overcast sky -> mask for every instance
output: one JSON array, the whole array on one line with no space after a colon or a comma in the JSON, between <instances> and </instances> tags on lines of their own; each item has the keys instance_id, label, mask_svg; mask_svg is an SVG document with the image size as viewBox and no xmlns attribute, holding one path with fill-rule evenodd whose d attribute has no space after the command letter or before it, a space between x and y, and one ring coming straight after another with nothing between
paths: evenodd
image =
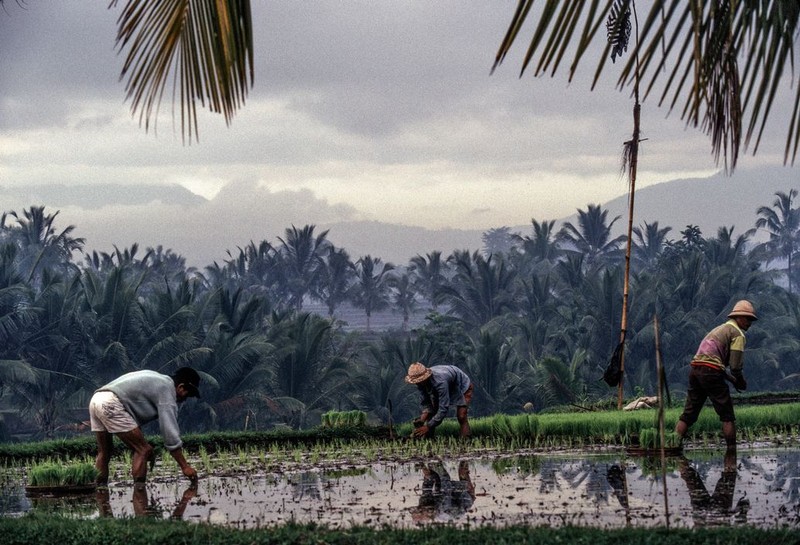
<instances>
[{"instance_id":1,"label":"overcast sky","mask_svg":"<svg viewBox=\"0 0 800 545\"><path fill-rule=\"evenodd\" d=\"M41 203L60 211L58 226L76 225L75 235L87 238L87 249L165 245L200 265L225 258L225 252L252 241L275 240L291 224L335 225L339 222L381 222L434 229L486 229L565 217L591 203L603 203L626 192L626 182L619 174L621 145L632 133L632 99L609 84L618 66L608 65L609 78L596 92L588 92L593 63L583 65L579 80L568 85L565 71L552 78L519 77L520 59L530 37L530 24L500 69L489 75L494 56L516 6L516 0L358 1L254 1L255 82L245 105L227 128L222 118L209 113L200 114L200 142L184 147L166 100L155 131L146 132L131 115L119 74L124 58L115 51L116 21L121 8L106 9L108 0L28 0L22 5L6 0L0 18L0 188L15 189L1 208L7 211ZM696 129L686 129L679 117L646 101L642 117L644 141L639 164L639 187L679 178L708 175L716 171L708 139ZM209 200L198 204L111 202L102 193L81 192L83 203L56 199L41 189L55 185L85 185L178 184ZM778 122L757 156L743 155L740 165L781 164L785 127ZM358 254L391 255L391 238L360 246L352 238L341 244L334 227L328 238ZM791 91L778 97L788 106Z\"/></svg>"}]
</instances>

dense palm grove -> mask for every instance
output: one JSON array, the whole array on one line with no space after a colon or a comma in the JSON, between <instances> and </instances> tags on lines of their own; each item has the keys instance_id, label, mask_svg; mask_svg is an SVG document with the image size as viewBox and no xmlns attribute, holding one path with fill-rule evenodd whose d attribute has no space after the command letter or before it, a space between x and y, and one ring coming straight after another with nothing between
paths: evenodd
<instances>
[{"instance_id":1,"label":"dense palm grove","mask_svg":"<svg viewBox=\"0 0 800 545\"><path fill-rule=\"evenodd\" d=\"M203 375L203 399L189 401L181 412L183 430L294 428L317 424L323 411L360 409L382 422L410 419L417 407L416 391L402 381L409 362L458 364L477 384L472 414L510 413L565 404L583 405L616 395L599 379L619 339L625 259L625 238L611 235L615 222L601 206L590 205L557 231L554 221L533 221L530 234L522 236L502 227L485 232L483 251L432 252L395 266L370 255L354 258L313 226L291 227L274 242L251 243L228 253L229 259L198 270L186 266L184 258L166 249L115 248L111 253L83 253L84 239L73 237L74 227L56 230L56 214L39 207L3 214L0 225L0 402L3 440L21 432L43 437L61 434L86 418L86 405L94 389L122 373L145 368L168 373L183 365L195 366ZM659 347L671 392L684 390L687 364L705 330L721 322L736 299L750 298L762 318L749 330L745 371L751 390L795 390L800 382L800 307L794 292L800 278L794 263L800 246L800 213L793 203L798 191L793 189L756 210L746 233L726 226L710 237L691 224L678 232L655 221L633 229L625 383L627 396L656 391L654 318L658 316ZM354 327L342 320L342 308L357 308L366 327ZM372 318L392 312L396 326L373 328Z\"/></svg>"}]
</instances>

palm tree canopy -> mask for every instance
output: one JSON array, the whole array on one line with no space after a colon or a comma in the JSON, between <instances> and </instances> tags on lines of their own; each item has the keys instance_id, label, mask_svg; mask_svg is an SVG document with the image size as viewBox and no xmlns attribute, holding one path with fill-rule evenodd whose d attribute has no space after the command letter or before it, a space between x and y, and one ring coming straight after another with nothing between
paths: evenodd
<instances>
[{"instance_id":1,"label":"palm tree canopy","mask_svg":"<svg viewBox=\"0 0 800 545\"><path fill-rule=\"evenodd\" d=\"M568 68L570 82L584 56L598 49L590 47L604 25L612 38L606 42L597 62L592 88L596 85L610 55L613 62L628 46L624 31L632 13L637 27L631 53L617 80L620 89L636 84L637 70L645 87L644 99L655 94L660 105L681 109L681 118L694 127L699 126L710 136L717 161L724 155L726 167L735 168L743 135L745 147L754 139L753 154L758 149L777 91L781 87L784 74L789 74L796 94L792 114L780 117L789 121L783 162L794 162L800 145L800 82L795 80L793 61L797 54L800 5L796 0L701 0L690 2L683 0L653 0L640 28L635 11L635 0L564 0L545 2L540 12L521 69L521 75L537 55L533 75L556 74L568 50L575 51ZM498 51L492 71L501 64L531 13L534 0L520 0Z\"/></svg>"}]
</instances>

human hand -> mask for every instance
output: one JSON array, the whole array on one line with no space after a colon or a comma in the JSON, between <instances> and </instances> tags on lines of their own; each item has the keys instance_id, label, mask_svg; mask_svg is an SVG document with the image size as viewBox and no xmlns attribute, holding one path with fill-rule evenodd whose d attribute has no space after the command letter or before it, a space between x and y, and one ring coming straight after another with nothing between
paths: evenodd
<instances>
[{"instance_id":1,"label":"human hand","mask_svg":"<svg viewBox=\"0 0 800 545\"><path fill-rule=\"evenodd\" d=\"M416 438L421 438L426 436L429 431L429 427L423 424L419 427L415 428L412 433L412 436Z\"/></svg>"},{"instance_id":2,"label":"human hand","mask_svg":"<svg viewBox=\"0 0 800 545\"><path fill-rule=\"evenodd\" d=\"M182 470L183 474L193 482L197 482L198 476L197 471L191 466L187 465Z\"/></svg>"},{"instance_id":3,"label":"human hand","mask_svg":"<svg viewBox=\"0 0 800 545\"><path fill-rule=\"evenodd\" d=\"M743 391L747 389L747 383L742 373L736 373L732 375L734 379L733 384L736 389L740 391Z\"/></svg>"}]
</instances>

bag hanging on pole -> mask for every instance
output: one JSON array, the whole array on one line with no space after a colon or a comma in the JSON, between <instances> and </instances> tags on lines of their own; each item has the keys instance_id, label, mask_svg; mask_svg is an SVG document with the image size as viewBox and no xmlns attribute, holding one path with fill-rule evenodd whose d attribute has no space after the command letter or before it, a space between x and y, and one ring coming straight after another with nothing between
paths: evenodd
<instances>
[{"instance_id":1,"label":"bag hanging on pole","mask_svg":"<svg viewBox=\"0 0 800 545\"><path fill-rule=\"evenodd\" d=\"M622 353L624 349L624 340L618 344L613 353L610 361L601 379L606 382L611 387L615 387L619 385L623 372L621 369L621 363Z\"/></svg>"}]
</instances>

